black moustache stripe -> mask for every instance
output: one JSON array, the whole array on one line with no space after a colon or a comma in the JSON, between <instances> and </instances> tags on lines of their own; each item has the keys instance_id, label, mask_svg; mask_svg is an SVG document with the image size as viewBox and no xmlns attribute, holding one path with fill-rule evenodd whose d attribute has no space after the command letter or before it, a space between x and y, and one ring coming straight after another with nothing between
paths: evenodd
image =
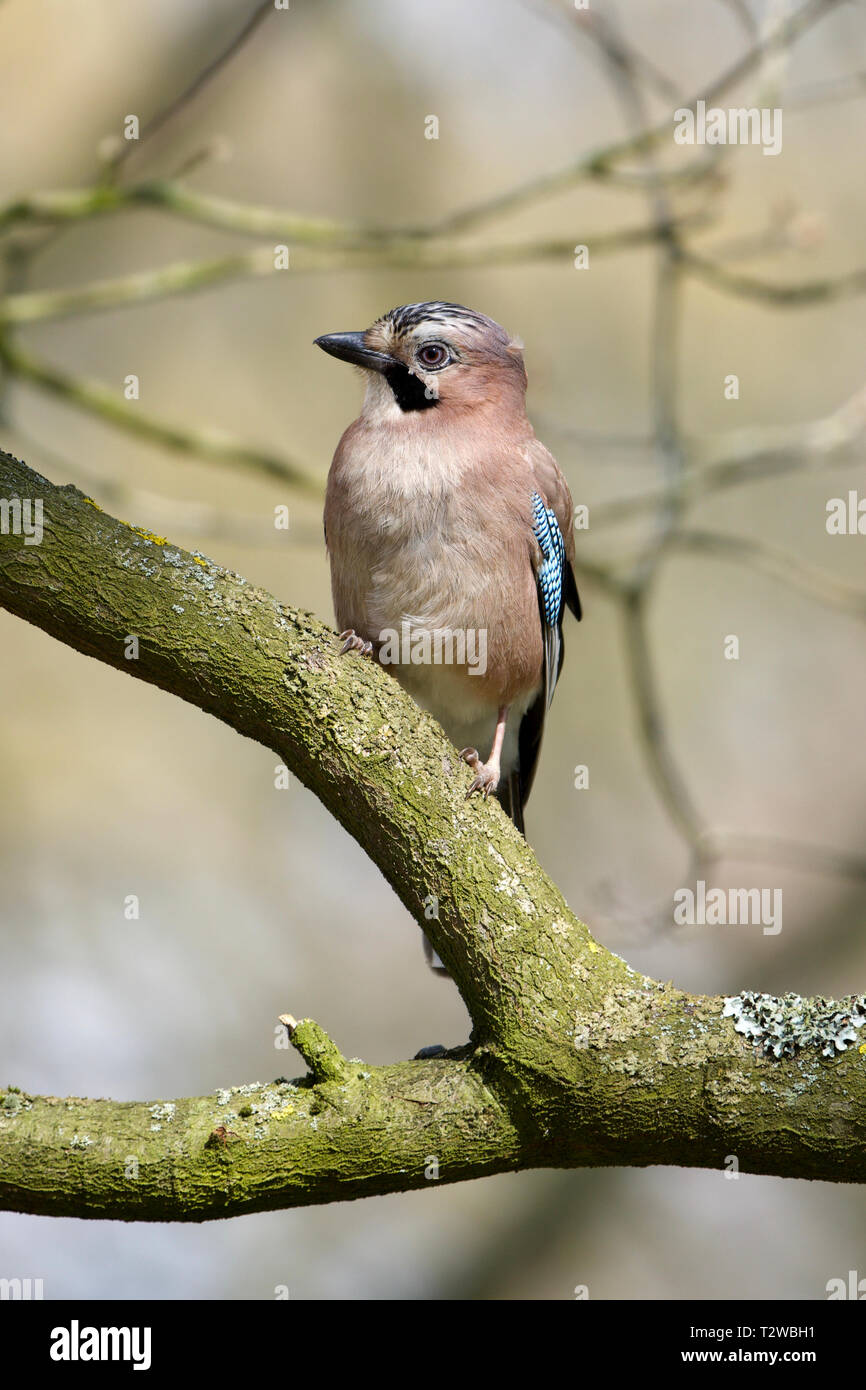
<instances>
[{"instance_id":1,"label":"black moustache stripe","mask_svg":"<svg viewBox=\"0 0 866 1390\"><path fill-rule=\"evenodd\" d=\"M411 374L405 366L399 365L387 369L384 374L399 407L404 412L424 410L437 406L438 400L427 395L424 383L416 376Z\"/></svg>"}]
</instances>

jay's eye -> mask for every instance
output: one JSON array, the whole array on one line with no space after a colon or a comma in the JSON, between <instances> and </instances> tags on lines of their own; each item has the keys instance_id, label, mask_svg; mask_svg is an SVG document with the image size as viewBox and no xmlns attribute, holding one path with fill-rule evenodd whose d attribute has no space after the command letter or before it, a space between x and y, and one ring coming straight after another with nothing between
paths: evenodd
<instances>
[{"instance_id":1,"label":"jay's eye","mask_svg":"<svg viewBox=\"0 0 866 1390\"><path fill-rule=\"evenodd\" d=\"M420 348L417 353L417 358L420 364L429 369L441 368L449 362L450 358L448 350L443 344L435 343L428 343Z\"/></svg>"}]
</instances>

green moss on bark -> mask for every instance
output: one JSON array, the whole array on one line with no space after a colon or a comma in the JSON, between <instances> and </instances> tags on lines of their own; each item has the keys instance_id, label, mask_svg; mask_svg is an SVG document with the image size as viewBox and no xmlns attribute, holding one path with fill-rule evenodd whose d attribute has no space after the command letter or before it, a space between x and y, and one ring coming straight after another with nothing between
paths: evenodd
<instances>
[{"instance_id":1,"label":"green moss on bark","mask_svg":"<svg viewBox=\"0 0 866 1390\"><path fill-rule=\"evenodd\" d=\"M381 1069L350 1065L316 1025L304 1020L297 1043L313 1074L308 1080L151 1105L17 1096L9 1087L0 1102L0 1204L10 1209L131 1219L190 1220L393 1191L531 1166L673 1163L719 1168L735 1152L742 1170L857 1182L866 1178L866 1062L855 1047L834 1058L760 1056L723 1013L723 1000L693 996L646 978L595 942L496 805L464 798L471 776L434 722L377 665L341 657L334 634L310 614L288 608L232 571L109 517L73 487L59 488L0 453L0 497L40 497L44 503L45 533L40 546L26 546L22 536L0 533L0 603L65 643L184 699L273 750L321 800L378 865L454 976L474 1022L472 1046L465 1054ZM126 637L139 636L139 659L126 660ZM427 920L424 904L436 897L439 916Z\"/></svg>"}]
</instances>

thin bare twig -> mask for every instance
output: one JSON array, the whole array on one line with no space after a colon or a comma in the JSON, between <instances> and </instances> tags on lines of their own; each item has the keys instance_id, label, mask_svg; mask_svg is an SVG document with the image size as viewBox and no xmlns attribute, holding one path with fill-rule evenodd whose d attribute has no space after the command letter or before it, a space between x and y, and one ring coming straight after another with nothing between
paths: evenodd
<instances>
[{"instance_id":1,"label":"thin bare twig","mask_svg":"<svg viewBox=\"0 0 866 1390\"><path fill-rule=\"evenodd\" d=\"M191 82L142 128L137 141L124 142L119 151L110 161L111 168L116 171L198 96L207 85L236 55L261 24L268 14L274 11L273 0L258 0L243 26L226 46L198 72Z\"/></svg>"},{"instance_id":2,"label":"thin bare twig","mask_svg":"<svg viewBox=\"0 0 866 1390\"><path fill-rule=\"evenodd\" d=\"M750 538L700 530L679 530L671 535L670 544L673 549L728 559L738 563L744 563L786 584L818 602L866 621L866 591L841 581L769 544Z\"/></svg>"},{"instance_id":3,"label":"thin bare twig","mask_svg":"<svg viewBox=\"0 0 866 1390\"><path fill-rule=\"evenodd\" d=\"M279 480L312 497L320 498L323 493L323 481L312 475L301 465L263 450L253 448L223 432L170 425L147 413L140 406L119 398L118 391L99 383L74 376L44 362L7 341L0 338L0 364L14 376L34 384L78 409L133 436L169 449L181 455L195 455L216 463L248 469Z\"/></svg>"}]
</instances>

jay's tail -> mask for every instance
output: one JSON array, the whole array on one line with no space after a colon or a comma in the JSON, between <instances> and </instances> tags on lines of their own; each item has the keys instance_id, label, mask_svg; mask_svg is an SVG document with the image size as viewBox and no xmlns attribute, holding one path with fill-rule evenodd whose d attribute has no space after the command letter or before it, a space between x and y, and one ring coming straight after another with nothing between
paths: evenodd
<instances>
[{"instance_id":1,"label":"jay's tail","mask_svg":"<svg viewBox=\"0 0 866 1390\"><path fill-rule=\"evenodd\" d=\"M510 772L508 776L502 779L496 793L497 798L505 813L509 816L520 833L525 836L525 830L523 814L524 802L528 793L524 791L524 786L518 766Z\"/></svg>"}]
</instances>

